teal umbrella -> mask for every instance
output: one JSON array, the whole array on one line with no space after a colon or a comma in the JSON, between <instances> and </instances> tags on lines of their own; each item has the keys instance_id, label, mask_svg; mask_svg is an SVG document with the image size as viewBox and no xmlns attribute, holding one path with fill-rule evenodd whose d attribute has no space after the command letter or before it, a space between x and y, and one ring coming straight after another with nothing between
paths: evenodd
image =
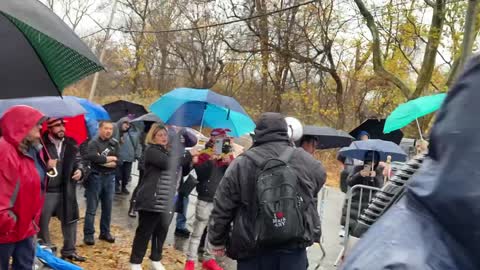
<instances>
[{"instance_id":1,"label":"teal umbrella","mask_svg":"<svg viewBox=\"0 0 480 270\"><path fill-rule=\"evenodd\" d=\"M417 119L433 112L439 109L443 102L446 97L446 93L434 95L421 97L407 102L400 105L387 117L383 132L386 134L391 132L402 128L406 126ZM417 120L417 124L421 135L421 131Z\"/></svg>"}]
</instances>

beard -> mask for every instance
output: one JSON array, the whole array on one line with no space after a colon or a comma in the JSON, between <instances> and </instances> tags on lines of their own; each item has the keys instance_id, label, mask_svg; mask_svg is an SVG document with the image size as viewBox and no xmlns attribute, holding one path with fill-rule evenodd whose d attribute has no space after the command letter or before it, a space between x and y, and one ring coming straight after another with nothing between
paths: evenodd
<instances>
[{"instance_id":1,"label":"beard","mask_svg":"<svg viewBox=\"0 0 480 270\"><path fill-rule=\"evenodd\" d=\"M62 131L54 134L51 135L54 137L54 138L60 140L64 138L65 136L65 132Z\"/></svg>"}]
</instances>

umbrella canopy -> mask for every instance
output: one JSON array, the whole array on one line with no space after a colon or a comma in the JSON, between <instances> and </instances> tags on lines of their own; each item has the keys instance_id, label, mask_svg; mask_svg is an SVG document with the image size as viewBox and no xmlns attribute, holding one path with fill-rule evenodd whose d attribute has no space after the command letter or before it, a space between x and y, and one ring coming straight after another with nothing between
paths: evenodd
<instances>
[{"instance_id":1,"label":"umbrella canopy","mask_svg":"<svg viewBox=\"0 0 480 270\"><path fill-rule=\"evenodd\" d=\"M383 130L385 125L385 119L368 119L365 121L356 128L349 133L353 137L358 139L359 135L363 130L369 133L369 139L376 139L394 142L399 145L404 135L402 131L398 130L392 132L388 134L384 134Z\"/></svg>"},{"instance_id":2,"label":"umbrella canopy","mask_svg":"<svg viewBox=\"0 0 480 270\"><path fill-rule=\"evenodd\" d=\"M88 131L88 135L91 139L97 134L98 130L98 122L102 120L109 120L110 118L106 110L102 106L92 102L87 99L73 96L65 96L64 99L67 100L72 100L80 104L87 112L85 115L85 119L86 125Z\"/></svg>"},{"instance_id":3,"label":"umbrella canopy","mask_svg":"<svg viewBox=\"0 0 480 270\"><path fill-rule=\"evenodd\" d=\"M387 118L383 131L385 133L389 133L395 130L401 129L409 124L418 118L422 117L438 110L443 103L446 97L446 94L437 94L418 98L402 104L397 107Z\"/></svg>"},{"instance_id":4,"label":"umbrella canopy","mask_svg":"<svg viewBox=\"0 0 480 270\"><path fill-rule=\"evenodd\" d=\"M350 145L354 139L354 138L344 131L339 130L329 127L308 126L304 126L303 131L303 136L312 136L316 138L318 143L317 144L317 149L327 149L344 147ZM297 143L299 145L301 141L300 139Z\"/></svg>"},{"instance_id":5,"label":"umbrella canopy","mask_svg":"<svg viewBox=\"0 0 480 270\"><path fill-rule=\"evenodd\" d=\"M218 94L213 91L206 89L178 88L168 92L150 106L150 109L158 115L162 119L166 119L175 118L174 114L186 114L186 116L194 116L200 111L204 111L207 104L215 105L221 107L246 115L248 115L239 103L234 98Z\"/></svg>"},{"instance_id":6,"label":"umbrella canopy","mask_svg":"<svg viewBox=\"0 0 480 270\"><path fill-rule=\"evenodd\" d=\"M369 152L374 151L380 153L380 161L386 161L388 156L392 156L392 161L405 161L407 156L400 146L394 143L389 141L385 141L381 140L371 139L372 140L359 141L355 141L348 147L343 148L338 152L342 156L347 157L359 160L364 160L365 155Z\"/></svg>"},{"instance_id":7,"label":"umbrella canopy","mask_svg":"<svg viewBox=\"0 0 480 270\"><path fill-rule=\"evenodd\" d=\"M50 117L70 117L79 115L87 113L86 111L79 103L72 99L64 99L60 97L56 96L50 96L46 97L36 97L28 98L10 99L6 99L0 100L0 116L9 108L16 105L27 105L39 110L47 116Z\"/></svg>"},{"instance_id":8,"label":"umbrella canopy","mask_svg":"<svg viewBox=\"0 0 480 270\"><path fill-rule=\"evenodd\" d=\"M117 121L126 116L140 117L148 113L148 112L143 105L123 100L119 100L114 102L103 105L103 106L110 116L112 121Z\"/></svg>"},{"instance_id":9,"label":"umbrella canopy","mask_svg":"<svg viewBox=\"0 0 480 270\"><path fill-rule=\"evenodd\" d=\"M0 46L0 61L2 65L0 76L2 80L2 90L0 94L0 99L13 98L47 96L59 96L65 87L93 73L103 69L101 64L96 57L77 35L57 16L48 8L37 0L1 0L0 5L0 38L2 42Z\"/></svg>"},{"instance_id":10,"label":"umbrella canopy","mask_svg":"<svg viewBox=\"0 0 480 270\"><path fill-rule=\"evenodd\" d=\"M148 113L144 115L143 115L132 120L131 123L142 122L153 122L151 123L159 122L163 123L163 121L157 116L153 113Z\"/></svg>"},{"instance_id":11,"label":"umbrella canopy","mask_svg":"<svg viewBox=\"0 0 480 270\"><path fill-rule=\"evenodd\" d=\"M87 99L73 96L65 96L64 99L66 100L70 99L75 101L79 103L87 112L85 116L86 116L86 118L94 119L98 121L105 120L110 120L110 117L107 111L100 105L92 102Z\"/></svg>"},{"instance_id":12,"label":"umbrella canopy","mask_svg":"<svg viewBox=\"0 0 480 270\"><path fill-rule=\"evenodd\" d=\"M166 123L172 125L190 127L195 126L215 128L227 128L231 130L230 135L237 137L253 131L255 127L253 120L248 115L238 102L234 98L220 95L210 90L204 89L198 89L180 88L167 93L151 105L150 109Z\"/></svg>"}]
</instances>

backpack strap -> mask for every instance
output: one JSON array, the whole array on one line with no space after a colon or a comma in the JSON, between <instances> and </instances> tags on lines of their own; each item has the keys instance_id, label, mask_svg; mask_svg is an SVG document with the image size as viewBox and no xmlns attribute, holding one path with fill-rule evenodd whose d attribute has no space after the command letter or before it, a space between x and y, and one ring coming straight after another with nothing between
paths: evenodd
<instances>
[{"instance_id":1,"label":"backpack strap","mask_svg":"<svg viewBox=\"0 0 480 270\"><path fill-rule=\"evenodd\" d=\"M288 146L279 157L278 159L286 164L288 164L295 150L295 148Z\"/></svg>"},{"instance_id":2,"label":"backpack strap","mask_svg":"<svg viewBox=\"0 0 480 270\"><path fill-rule=\"evenodd\" d=\"M254 163L257 168L263 168L264 162L265 164L265 159L260 156L256 151L255 149L251 149L246 152L242 154L244 155L248 158Z\"/></svg>"}]
</instances>

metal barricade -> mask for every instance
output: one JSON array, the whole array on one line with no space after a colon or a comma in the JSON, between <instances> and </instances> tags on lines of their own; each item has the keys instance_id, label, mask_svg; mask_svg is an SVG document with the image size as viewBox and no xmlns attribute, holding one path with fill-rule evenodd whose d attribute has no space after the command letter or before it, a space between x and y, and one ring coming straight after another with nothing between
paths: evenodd
<instances>
[{"instance_id":1,"label":"metal barricade","mask_svg":"<svg viewBox=\"0 0 480 270\"><path fill-rule=\"evenodd\" d=\"M369 197L368 202L372 200L375 193L381 190L380 188L376 187L369 186L363 185L356 185L348 190L347 195L347 205L345 223L345 232L344 239L342 243L342 248L334 264L335 267L338 266L341 261L343 261L344 257L346 254L349 247L350 235L350 229L355 229L350 227L351 211L351 207L353 199L352 197L357 190L360 194L358 202L359 204L358 210L356 214L356 220L358 220L363 210L367 209L367 206L362 209L363 196L368 195ZM368 192L368 194L363 193Z\"/></svg>"}]
</instances>

